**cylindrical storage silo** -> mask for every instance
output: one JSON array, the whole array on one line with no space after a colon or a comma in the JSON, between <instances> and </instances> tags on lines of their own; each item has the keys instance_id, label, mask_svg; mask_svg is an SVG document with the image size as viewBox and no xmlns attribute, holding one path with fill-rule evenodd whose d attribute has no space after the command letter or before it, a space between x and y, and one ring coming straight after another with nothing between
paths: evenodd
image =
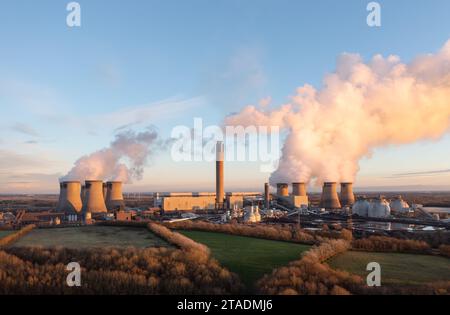
<instances>
[{"instance_id":1,"label":"cylindrical storage silo","mask_svg":"<svg viewBox=\"0 0 450 315\"><path fill-rule=\"evenodd\" d=\"M285 197L289 196L288 185L289 184L283 183L278 183L277 186L277 195L281 197Z\"/></svg>"},{"instance_id":2,"label":"cylindrical storage silo","mask_svg":"<svg viewBox=\"0 0 450 315\"><path fill-rule=\"evenodd\" d=\"M83 213L91 212L92 213L100 213L107 212L105 201L103 195L103 182L100 180L86 180L85 185L85 198L83 204Z\"/></svg>"},{"instance_id":3,"label":"cylindrical storage silo","mask_svg":"<svg viewBox=\"0 0 450 315\"><path fill-rule=\"evenodd\" d=\"M337 183L333 182L325 182L323 186L323 188L320 206L323 208L328 209L340 209L341 205L338 197L337 188Z\"/></svg>"},{"instance_id":4,"label":"cylindrical storage silo","mask_svg":"<svg viewBox=\"0 0 450 315\"><path fill-rule=\"evenodd\" d=\"M296 182L292 183L292 195L297 196L307 196L306 187L305 183L301 182Z\"/></svg>"},{"instance_id":5,"label":"cylindrical storage silo","mask_svg":"<svg viewBox=\"0 0 450 315\"><path fill-rule=\"evenodd\" d=\"M106 201L105 201L107 209L110 211L121 210L123 210L125 207L122 191L122 182L118 181L110 181L106 183L107 190L106 197Z\"/></svg>"},{"instance_id":6,"label":"cylindrical storage silo","mask_svg":"<svg viewBox=\"0 0 450 315\"><path fill-rule=\"evenodd\" d=\"M374 200L371 204L369 208L368 216L370 217L377 218L385 218L389 216L391 211L389 203L388 203L384 197L380 196L379 198Z\"/></svg>"}]
</instances>

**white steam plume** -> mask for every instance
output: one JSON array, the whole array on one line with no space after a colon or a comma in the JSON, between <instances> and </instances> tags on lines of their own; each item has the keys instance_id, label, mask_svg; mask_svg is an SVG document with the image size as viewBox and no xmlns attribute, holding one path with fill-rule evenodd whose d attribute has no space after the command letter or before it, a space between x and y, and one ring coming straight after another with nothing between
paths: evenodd
<instances>
[{"instance_id":1,"label":"white steam plume","mask_svg":"<svg viewBox=\"0 0 450 315\"><path fill-rule=\"evenodd\" d=\"M278 182L314 181L319 184L325 181L353 182L359 169L359 161L362 157L370 155L374 148L392 145L401 145L423 140L431 140L440 138L449 131L450 121L450 39L438 53L416 57L410 64L402 63L396 55L384 58L380 55L374 56L370 62L364 63L358 54L343 54L338 58L336 71L325 76L322 88L317 90L309 85L298 88L290 103L268 111L263 107L247 106L240 113L225 118L225 125L277 125L287 131L287 137L282 149L282 155L278 169L271 176L270 181L272 185Z\"/></svg>"},{"instance_id":2,"label":"white steam plume","mask_svg":"<svg viewBox=\"0 0 450 315\"><path fill-rule=\"evenodd\" d=\"M130 183L134 180L138 180L142 179L145 164L155 148L158 145L157 140L158 136L155 131L149 129L139 133L132 131L124 131L116 134L113 142L111 142L110 146L80 158L76 161L74 166L68 173L68 174L60 179L61 181L70 180L76 180L80 181L89 180L117 180L126 183Z\"/></svg>"}]
</instances>

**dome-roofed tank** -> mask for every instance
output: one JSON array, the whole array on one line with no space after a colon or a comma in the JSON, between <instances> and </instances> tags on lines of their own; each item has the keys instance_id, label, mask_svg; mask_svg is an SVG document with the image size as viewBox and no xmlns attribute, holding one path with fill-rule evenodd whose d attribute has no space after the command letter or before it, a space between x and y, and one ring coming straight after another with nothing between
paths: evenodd
<instances>
[{"instance_id":1,"label":"dome-roofed tank","mask_svg":"<svg viewBox=\"0 0 450 315\"><path fill-rule=\"evenodd\" d=\"M371 204L370 203L367 199L363 198L359 198L355 203L352 208L352 213L363 217L367 217L368 215L369 209Z\"/></svg>"},{"instance_id":2,"label":"dome-roofed tank","mask_svg":"<svg viewBox=\"0 0 450 315\"><path fill-rule=\"evenodd\" d=\"M390 202L390 204L391 210L395 212L402 213L408 212L410 209L410 207L407 202L405 202L402 198L402 196L399 196Z\"/></svg>"},{"instance_id":3,"label":"dome-roofed tank","mask_svg":"<svg viewBox=\"0 0 450 315\"><path fill-rule=\"evenodd\" d=\"M378 218L382 218L387 217L389 216L391 211L389 203L383 196L380 196L379 198L372 201L369 208L368 215L369 217Z\"/></svg>"}]
</instances>

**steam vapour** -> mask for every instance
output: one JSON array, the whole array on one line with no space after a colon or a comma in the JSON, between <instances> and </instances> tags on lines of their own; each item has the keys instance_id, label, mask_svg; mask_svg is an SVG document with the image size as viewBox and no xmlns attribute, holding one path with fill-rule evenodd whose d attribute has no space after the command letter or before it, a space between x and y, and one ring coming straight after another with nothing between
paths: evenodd
<instances>
[{"instance_id":1,"label":"steam vapour","mask_svg":"<svg viewBox=\"0 0 450 315\"><path fill-rule=\"evenodd\" d=\"M82 181L86 179L115 180L122 181L125 183L130 183L134 180L138 180L142 179L145 165L154 148L157 144L156 141L158 136L156 132L148 129L147 131L136 133L132 131L126 131L116 134L114 140L107 149L105 148L80 158L76 161L74 166L67 175L60 179L61 181L70 180L75 180Z\"/></svg>"},{"instance_id":2,"label":"steam vapour","mask_svg":"<svg viewBox=\"0 0 450 315\"><path fill-rule=\"evenodd\" d=\"M278 169L271 176L270 181L272 185L278 182L308 182L313 181L319 184L325 181L353 182L359 167L359 161L362 157L369 156L374 148L392 145L399 145L411 143L421 140L434 140L443 136L450 128L450 39L438 53L416 57L410 64L402 63L397 56L383 57L377 54L366 64L358 54L342 54L338 59L335 72L324 76L323 87L317 90L308 84L298 88L290 103L282 105L272 110L268 110L264 107L247 106L239 113L225 118L225 125L247 125L269 126L278 125L287 132Z\"/></svg>"}]
</instances>

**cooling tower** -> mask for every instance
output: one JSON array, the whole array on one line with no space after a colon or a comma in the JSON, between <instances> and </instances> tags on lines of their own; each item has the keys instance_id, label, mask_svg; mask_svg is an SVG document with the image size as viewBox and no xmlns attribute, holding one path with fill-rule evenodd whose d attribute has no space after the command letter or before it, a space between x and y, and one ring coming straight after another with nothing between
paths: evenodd
<instances>
[{"instance_id":1,"label":"cooling tower","mask_svg":"<svg viewBox=\"0 0 450 315\"><path fill-rule=\"evenodd\" d=\"M325 182L323 186L323 188L320 206L323 208L330 209L340 209L341 207L337 192L337 184L334 182Z\"/></svg>"},{"instance_id":2,"label":"cooling tower","mask_svg":"<svg viewBox=\"0 0 450 315\"><path fill-rule=\"evenodd\" d=\"M59 211L72 214L76 213L80 213L82 209L82 203L80 195L81 191L81 185L79 181L66 181L62 183L64 191L63 197L61 203L61 207Z\"/></svg>"},{"instance_id":3,"label":"cooling tower","mask_svg":"<svg viewBox=\"0 0 450 315\"><path fill-rule=\"evenodd\" d=\"M85 196L85 185L82 185L81 188L81 192L80 194L81 200L84 200Z\"/></svg>"},{"instance_id":4,"label":"cooling tower","mask_svg":"<svg viewBox=\"0 0 450 315\"><path fill-rule=\"evenodd\" d=\"M297 183L292 183L292 195L297 196L307 196L306 189L305 183L299 182L295 182Z\"/></svg>"},{"instance_id":5,"label":"cooling tower","mask_svg":"<svg viewBox=\"0 0 450 315\"><path fill-rule=\"evenodd\" d=\"M277 195L280 196L285 197L289 196L288 188L288 184L284 183L278 183L277 186Z\"/></svg>"},{"instance_id":6,"label":"cooling tower","mask_svg":"<svg viewBox=\"0 0 450 315\"><path fill-rule=\"evenodd\" d=\"M86 180L85 187L85 196L83 204L83 213L91 212L92 213L98 213L107 212L105 202L103 196L103 182L100 180Z\"/></svg>"},{"instance_id":7,"label":"cooling tower","mask_svg":"<svg viewBox=\"0 0 450 315\"><path fill-rule=\"evenodd\" d=\"M224 207L224 145L222 141L218 141L216 145L216 209L223 209Z\"/></svg>"},{"instance_id":8,"label":"cooling tower","mask_svg":"<svg viewBox=\"0 0 450 315\"><path fill-rule=\"evenodd\" d=\"M119 210L123 210L125 206L123 198L122 189L122 182L118 181L110 181L106 183L107 190L106 195L106 201L105 201L107 209L110 211Z\"/></svg>"},{"instance_id":9,"label":"cooling tower","mask_svg":"<svg viewBox=\"0 0 450 315\"><path fill-rule=\"evenodd\" d=\"M106 203L107 191L107 184L105 183L102 184L103 188L103 197Z\"/></svg>"},{"instance_id":10,"label":"cooling tower","mask_svg":"<svg viewBox=\"0 0 450 315\"><path fill-rule=\"evenodd\" d=\"M66 197L66 191L62 182L60 182L60 192L58 202L56 207L56 211L58 212L62 211L63 203Z\"/></svg>"},{"instance_id":11,"label":"cooling tower","mask_svg":"<svg viewBox=\"0 0 450 315\"><path fill-rule=\"evenodd\" d=\"M270 207L270 188L269 183L265 183L264 188L264 195L265 205L265 209L269 209Z\"/></svg>"},{"instance_id":12,"label":"cooling tower","mask_svg":"<svg viewBox=\"0 0 450 315\"><path fill-rule=\"evenodd\" d=\"M348 206L352 206L355 202L355 197L353 191L353 183L346 182L348 183L341 183L340 200L343 207Z\"/></svg>"}]
</instances>

